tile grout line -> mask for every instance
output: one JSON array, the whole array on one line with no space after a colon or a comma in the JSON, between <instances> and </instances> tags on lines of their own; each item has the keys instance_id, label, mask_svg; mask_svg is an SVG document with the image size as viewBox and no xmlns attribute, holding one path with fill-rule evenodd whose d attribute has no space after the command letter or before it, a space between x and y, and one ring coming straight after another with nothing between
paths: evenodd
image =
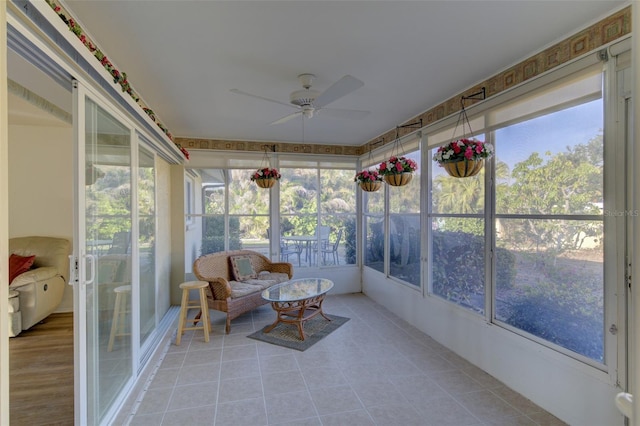
<instances>
[{"instance_id":1,"label":"tile grout line","mask_svg":"<svg viewBox=\"0 0 640 426\"><path fill-rule=\"evenodd\" d=\"M377 423L371 414L369 410L353 387L352 383L345 377L341 369L337 370L342 374L349 386L352 391L362 406L368 417L375 426ZM376 331L365 322L367 321L363 321L355 311L349 306L345 308L347 308L350 314L350 319L356 319L363 322L366 325L373 331Z\"/></svg>"},{"instance_id":2,"label":"tile grout line","mask_svg":"<svg viewBox=\"0 0 640 426\"><path fill-rule=\"evenodd\" d=\"M315 419L316 417L322 426L322 420L321 420L319 412L315 402L314 402L309 386L300 366L298 359L297 359L294 354L294 360L301 377L310 400L313 406L314 410L316 414Z\"/></svg>"},{"instance_id":3,"label":"tile grout line","mask_svg":"<svg viewBox=\"0 0 640 426\"><path fill-rule=\"evenodd\" d=\"M260 360L261 360L260 353L257 343L255 347L256 351L258 374L260 378L260 383L262 391L262 398L264 406L264 410L266 422L266 426L270 424L269 420L269 416L267 408L266 394L262 374L262 370ZM252 332L256 331L256 327L254 313L252 310L251 315Z\"/></svg>"},{"instance_id":4,"label":"tile grout line","mask_svg":"<svg viewBox=\"0 0 640 426\"><path fill-rule=\"evenodd\" d=\"M213 421L213 425L215 426L217 421L219 406L219 398L221 393L222 375L223 357L224 353L226 336L228 336L223 328L221 351L220 352L218 372L218 382L215 403L215 408ZM211 319L209 315L209 321L211 326Z\"/></svg>"}]
</instances>

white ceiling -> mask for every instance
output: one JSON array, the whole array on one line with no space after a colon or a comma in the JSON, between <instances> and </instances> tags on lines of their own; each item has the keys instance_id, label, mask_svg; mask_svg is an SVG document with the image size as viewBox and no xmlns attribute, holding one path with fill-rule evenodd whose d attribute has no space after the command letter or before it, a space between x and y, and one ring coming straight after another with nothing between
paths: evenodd
<instances>
[{"instance_id":1,"label":"white ceiling","mask_svg":"<svg viewBox=\"0 0 640 426\"><path fill-rule=\"evenodd\" d=\"M599 20L629 2L612 0L530 1L224 1L81 0L64 2L120 71L126 72L132 85L172 133L178 137L318 143L359 146L480 81ZM365 85L327 107L367 110L372 112L362 120L347 120L320 114L304 122L304 137L301 117L274 126L268 124L294 111L286 106L232 93L233 88L287 103L291 91L301 88L296 76L302 73L316 74L313 88L322 91L345 75L350 74L363 81Z\"/></svg>"}]
</instances>

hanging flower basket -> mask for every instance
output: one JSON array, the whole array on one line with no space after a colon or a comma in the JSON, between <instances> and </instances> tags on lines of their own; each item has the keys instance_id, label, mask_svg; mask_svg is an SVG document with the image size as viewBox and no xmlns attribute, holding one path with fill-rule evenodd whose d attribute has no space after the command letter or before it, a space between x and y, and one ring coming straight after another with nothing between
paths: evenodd
<instances>
[{"instance_id":1,"label":"hanging flower basket","mask_svg":"<svg viewBox=\"0 0 640 426\"><path fill-rule=\"evenodd\" d=\"M467 177L471 177L477 175L483 167L484 161L483 159L475 160L464 160L445 163L441 164L450 176L460 178Z\"/></svg>"},{"instance_id":2,"label":"hanging flower basket","mask_svg":"<svg viewBox=\"0 0 640 426\"><path fill-rule=\"evenodd\" d=\"M403 156L399 157L393 156L386 161L382 162L379 166L379 170L387 183L393 186L403 186L409 183L413 177L413 173L418 168L417 163L413 160Z\"/></svg>"},{"instance_id":3,"label":"hanging flower basket","mask_svg":"<svg viewBox=\"0 0 640 426\"><path fill-rule=\"evenodd\" d=\"M250 179L256 183L259 187L264 188L270 188L274 186L277 180L281 179L281 176L277 169L268 167L267 167L256 170L251 176Z\"/></svg>"},{"instance_id":4,"label":"hanging flower basket","mask_svg":"<svg viewBox=\"0 0 640 426\"><path fill-rule=\"evenodd\" d=\"M408 172L399 173L388 174L383 177L387 183L392 186L403 186L408 184L412 180L413 174Z\"/></svg>"},{"instance_id":5,"label":"hanging flower basket","mask_svg":"<svg viewBox=\"0 0 640 426\"><path fill-rule=\"evenodd\" d=\"M265 178L261 179L256 179L255 182L259 188L270 188L274 186L276 182L276 178Z\"/></svg>"},{"instance_id":6,"label":"hanging flower basket","mask_svg":"<svg viewBox=\"0 0 640 426\"><path fill-rule=\"evenodd\" d=\"M378 191L381 187L382 183L382 181L375 181L371 182L360 182L359 185L362 190L366 192L374 192Z\"/></svg>"},{"instance_id":7,"label":"hanging flower basket","mask_svg":"<svg viewBox=\"0 0 640 426\"><path fill-rule=\"evenodd\" d=\"M493 154L493 148L491 144L481 142L475 139L470 139L464 138L450 142L446 145L439 147L432 159L446 170L450 176L459 178L475 176L479 173L483 166L485 158L490 158Z\"/></svg>"},{"instance_id":8,"label":"hanging flower basket","mask_svg":"<svg viewBox=\"0 0 640 426\"><path fill-rule=\"evenodd\" d=\"M362 190L368 192L373 192L377 191L381 188L382 182L382 177L379 173L377 169L373 170L363 170L359 172L355 176L354 181L357 182Z\"/></svg>"}]
</instances>

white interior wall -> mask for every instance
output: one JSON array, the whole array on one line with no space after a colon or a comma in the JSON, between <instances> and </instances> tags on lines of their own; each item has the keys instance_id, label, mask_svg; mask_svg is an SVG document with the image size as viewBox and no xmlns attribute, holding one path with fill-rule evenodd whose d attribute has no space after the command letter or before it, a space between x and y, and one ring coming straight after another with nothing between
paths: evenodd
<instances>
[{"instance_id":1,"label":"white interior wall","mask_svg":"<svg viewBox=\"0 0 640 426\"><path fill-rule=\"evenodd\" d=\"M423 297L420 291L386 278L380 273L370 268L363 268L363 292L368 296L454 352L485 371L567 423L572 425L611 426L624 424L623 416L616 410L613 400L618 390L608 381L610 376L498 326L486 322L483 317L435 297L429 296Z\"/></svg>"},{"instance_id":2,"label":"white interior wall","mask_svg":"<svg viewBox=\"0 0 640 426\"><path fill-rule=\"evenodd\" d=\"M71 127L8 125L9 157L8 177L9 185L9 238L25 236L49 236L66 238L73 241L73 136ZM73 312L73 290L71 286L67 286L61 303L55 312Z\"/></svg>"}]
</instances>

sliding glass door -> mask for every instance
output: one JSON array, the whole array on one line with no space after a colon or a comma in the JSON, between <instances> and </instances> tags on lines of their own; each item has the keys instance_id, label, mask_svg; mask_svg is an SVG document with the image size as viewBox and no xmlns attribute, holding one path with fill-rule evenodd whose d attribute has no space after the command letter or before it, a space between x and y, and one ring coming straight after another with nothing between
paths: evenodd
<instances>
[{"instance_id":1,"label":"sliding glass door","mask_svg":"<svg viewBox=\"0 0 640 426\"><path fill-rule=\"evenodd\" d=\"M76 132L76 195L78 203L76 214L77 234L74 239L74 253L77 264L74 298L76 337L76 423L96 425L108 418L116 402L133 378L132 300L134 295L132 267L132 208L134 200L132 189L132 130L84 89L80 86L76 91L75 110L77 119Z\"/></svg>"}]
</instances>

